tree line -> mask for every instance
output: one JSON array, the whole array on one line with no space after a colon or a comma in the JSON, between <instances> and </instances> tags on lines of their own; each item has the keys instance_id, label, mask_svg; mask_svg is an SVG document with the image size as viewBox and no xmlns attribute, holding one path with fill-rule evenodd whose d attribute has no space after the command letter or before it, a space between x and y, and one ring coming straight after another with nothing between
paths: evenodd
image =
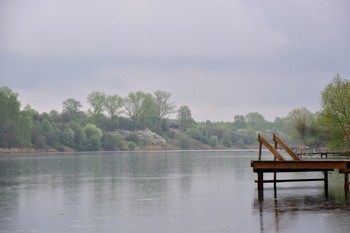
<instances>
[{"instance_id":1,"label":"tree line","mask_svg":"<svg viewBox=\"0 0 350 233\"><path fill-rule=\"evenodd\" d=\"M159 90L151 94L139 91L129 93L127 97L123 98L117 95L108 95L102 92L96 91L91 92L87 97L90 109L86 112L82 112L82 104L77 100L70 98L63 101L63 109L61 113L54 109L48 113L40 113L28 105L21 110L21 105L18 99L18 94L14 92L8 87L1 87L0 90L0 147L5 148L19 147L20 148L46 148L51 147L62 150L65 145L76 150L104 150L129 149L124 146L125 141L118 132L118 130L126 130L131 131L149 129L160 134L168 131L168 116L176 113L178 117L176 122L181 129L185 129L194 121L191 116L191 112L187 106L181 106L178 110L171 100L171 93ZM138 143L134 138L134 143Z\"/></svg>"},{"instance_id":2,"label":"tree line","mask_svg":"<svg viewBox=\"0 0 350 233\"><path fill-rule=\"evenodd\" d=\"M135 131L148 129L156 133L165 139L170 148L183 149L226 148L245 148L249 145L256 144L256 137L258 133L269 134L275 133L281 136L291 145L306 145L317 148L326 146L332 149L349 149L350 143L350 82L337 74L321 93L321 110L314 113L303 107L294 109L285 117L276 117L273 122L269 122L260 113L252 112L245 115L234 115L232 122L196 122L192 117L190 108L186 106L177 107L171 100L172 93L160 90L151 94L140 91L130 93L124 98L117 95L108 95L102 92L93 91L86 97L90 109L86 112L82 111L82 103L70 97L62 102L62 111L53 110L48 113L40 113L28 105L21 109L21 104L18 99L18 94L14 92L8 87L0 87L0 148L54 148L60 151L71 148L77 151L118 150L130 150L146 145L147 141L141 141ZM122 135L122 131L128 131L127 135Z\"/></svg>"}]
</instances>

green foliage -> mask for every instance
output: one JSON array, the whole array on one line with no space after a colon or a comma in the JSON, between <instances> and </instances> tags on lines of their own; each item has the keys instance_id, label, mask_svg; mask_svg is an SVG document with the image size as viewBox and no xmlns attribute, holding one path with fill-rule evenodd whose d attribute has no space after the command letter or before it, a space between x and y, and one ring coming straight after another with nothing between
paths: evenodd
<instances>
[{"instance_id":1,"label":"green foliage","mask_svg":"<svg viewBox=\"0 0 350 233\"><path fill-rule=\"evenodd\" d=\"M84 141L84 149L88 151L99 151L101 148L101 139L103 135L102 131L96 125L89 123L83 127L83 131L86 138Z\"/></svg>"},{"instance_id":2,"label":"green foliage","mask_svg":"<svg viewBox=\"0 0 350 233\"><path fill-rule=\"evenodd\" d=\"M51 124L47 118L45 118L41 124L41 131L44 133L48 133L52 132L52 128Z\"/></svg>"},{"instance_id":3,"label":"green foliage","mask_svg":"<svg viewBox=\"0 0 350 233\"><path fill-rule=\"evenodd\" d=\"M54 128L54 129L46 134L47 141L47 145L51 147L55 147L58 143L59 145L60 139L60 135L61 133L59 129L58 128Z\"/></svg>"},{"instance_id":4,"label":"green foliage","mask_svg":"<svg viewBox=\"0 0 350 233\"><path fill-rule=\"evenodd\" d=\"M103 150L108 151L114 151L116 146L116 141L113 134L111 133L103 132L102 142L102 146Z\"/></svg>"},{"instance_id":5,"label":"green foliage","mask_svg":"<svg viewBox=\"0 0 350 233\"><path fill-rule=\"evenodd\" d=\"M165 117L171 114L175 113L176 107L174 104L169 102L171 95L172 94L164 91L162 91L159 90L154 93L155 112L156 120L156 124L157 128L159 128L161 123L161 120Z\"/></svg>"},{"instance_id":6,"label":"green foliage","mask_svg":"<svg viewBox=\"0 0 350 233\"><path fill-rule=\"evenodd\" d=\"M99 137L100 139L102 136L102 132L96 125L89 123L83 127L83 131L84 131L87 138L88 138L93 135L95 135Z\"/></svg>"},{"instance_id":7,"label":"green foliage","mask_svg":"<svg viewBox=\"0 0 350 233\"><path fill-rule=\"evenodd\" d=\"M139 143L140 141L140 139L137 133L133 132L131 132L126 138L127 141L131 141L135 143Z\"/></svg>"},{"instance_id":8,"label":"green foliage","mask_svg":"<svg viewBox=\"0 0 350 233\"><path fill-rule=\"evenodd\" d=\"M56 146L54 147L57 151L62 152L66 151L65 150L65 147L63 145L59 144L56 144L58 145L54 145Z\"/></svg>"},{"instance_id":9,"label":"green foliage","mask_svg":"<svg viewBox=\"0 0 350 233\"><path fill-rule=\"evenodd\" d=\"M182 106L178 109L177 113L177 117L178 123L181 129L184 130L185 130L191 126L191 124L195 123L195 121L193 120L191 112L188 106Z\"/></svg>"},{"instance_id":10,"label":"green foliage","mask_svg":"<svg viewBox=\"0 0 350 233\"><path fill-rule=\"evenodd\" d=\"M197 125L195 126L193 126L187 130L187 134L191 137L205 144L208 144L208 138L209 140L207 129L206 131L206 127Z\"/></svg>"},{"instance_id":11,"label":"green foliage","mask_svg":"<svg viewBox=\"0 0 350 233\"><path fill-rule=\"evenodd\" d=\"M132 141L128 143L128 147L130 151L135 151L136 147L136 146L135 142L132 142Z\"/></svg>"},{"instance_id":12,"label":"green foliage","mask_svg":"<svg viewBox=\"0 0 350 233\"><path fill-rule=\"evenodd\" d=\"M263 116L259 113L255 112L250 112L252 113L248 113L245 117L246 122L248 127L259 131L262 131L268 128L268 123Z\"/></svg>"},{"instance_id":13,"label":"green foliage","mask_svg":"<svg viewBox=\"0 0 350 233\"><path fill-rule=\"evenodd\" d=\"M51 122L57 122L57 123L61 121L63 116L65 116L65 112L64 114L63 112L61 116L60 113L58 111L54 110L53 110L49 112L48 116L48 120ZM70 118L69 118L64 120L67 122L71 120Z\"/></svg>"},{"instance_id":14,"label":"green foliage","mask_svg":"<svg viewBox=\"0 0 350 233\"><path fill-rule=\"evenodd\" d=\"M169 131L169 124L167 119L162 119L161 122L160 129L158 128L157 130L161 132L159 133L163 132L165 132Z\"/></svg>"},{"instance_id":15,"label":"green foliage","mask_svg":"<svg viewBox=\"0 0 350 233\"><path fill-rule=\"evenodd\" d=\"M134 128L135 130L134 125L130 118L122 117L120 117L119 120L119 129L130 130L134 130Z\"/></svg>"},{"instance_id":16,"label":"green foliage","mask_svg":"<svg viewBox=\"0 0 350 233\"><path fill-rule=\"evenodd\" d=\"M106 94L101 92L95 91L94 91L88 95L87 100L87 101L92 109L93 117L94 115L95 119L101 114L102 114L105 109L106 95Z\"/></svg>"},{"instance_id":17,"label":"green foliage","mask_svg":"<svg viewBox=\"0 0 350 233\"><path fill-rule=\"evenodd\" d=\"M225 145L226 147L231 148L232 146L231 134L229 132L225 132L223 135L222 139L221 140L221 144Z\"/></svg>"},{"instance_id":18,"label":"green foliage","mask_svg":"<svg viewBox=\"0 0 350 233\"><path fill-rule=\"evenodd\" d=\"M124 104L125 114L130 118L133 123L133 126L135 130L138 124L139 125L140 118L139 118L143 109L144 106L143 103L145 99L145 95L144 93L139 91L139 92L134 93L134 92L129 93L128 97L124 99Z\"/></svg>"},{"instance_id":19,"label":"green foliage","mask_svg":"<svg viewBox=\"0 0 350 233\"><path fill-rule=\"evenodd\" d=\"M314 115L308 110L304 107L300 108L298 108L291 111L288 115L288 116L293 127L294 128L298 139L300 139L303 144L307 141L307 136L309 135L309 131L313 130L312 127L313 123L315 119Z\"/></svg>"},{"instance_id":20,"label":"green foliage","mask_svg":"<svg viewBox=\"0 0 350 233\"><path fill-rule=\"evenodd\" d=\"M108 113L110 118L113 119L116 117L120 110L123 105L123 98L117 95L107 95L105 101L105 108L107 112Z\"/></svg>"},{"instance_id":21,"label":"green foliage","mask_svg":"<svg viewBox=\"0 0 350 233\"><path fill-rule=\"evenodd\" d=\"M101 139L98 135L94 134L87 138L84 145L84 149L87 151L97 151L101 150Z\"/></svg>"},{"instance_id":22,"label":"green foliage","mask_svg":"<svg viewBox=\"0 0 350 233\"><path fill-rule=\"evenodd\" d=\"M84 112L79 109L83 106L79 101L69 98L63 102L63 109L61 113L55 110L45 113L39 113L27 106L21 112L17 94L7 87L0 88L0 147L14 147L55 148L60 151L70 147L78 151L91 150L134 150L147 145L153 141L146 137L140 136L137 130L149 129L166 139L170 148L179 149L200 149L217 148L221 145L231 148L247 148L247 145L257 145L257 134L261 133L269 136L276 133L284 138L286 142L293 145L300 143L312 146L324 146L327 141L332 148L348 148L350 144L349 138L350 132L350 105L349 82L337 76L326 88L322 95L322 111L318 115L310 113L306 108L293 109L287 117L276 118L274 122L268 122L260 113L252 112L245 115L235 115L232 122L195 122L188 106L182 106L176 111L177 107L170 101L171 93L163 91L157 91L152 94L139 91L129 93L126 98L95 91L89 94L87 98L90 108L89 112ZM133 131L127 136L115 132ZM174 113L176 113L176 119L167 119Z\"/></svg>"},{"instance_id":23,"label":"green foliage","mask_svg":"<svg viewBox=\"0 0 350 233\"><path fill-rule=\"evenodd\" d=\"M33 125L32 119L33 115L33 110L29 107L31 106L26 106L24 110L21 112L20 117L20 144L21 148L31 148L32 146L31 137Z\"/></svg>"},{"instance_id":24,"label":"green foliage","mask_svg":"<svg viewBox=\"0 0 350 233\"><path fill-rule=\"evenodd\" d=\"M67 128L62 132L61 136L61 140L62 144L67 146L70 147L74 147L75 143L74 145L75 139L75 134L73 130L69 128Z\"/></svg>"},{"instance_id":25,"label":"green foliage","mask_svg":"<svg viewBox=\"0 0 350 233\"><path fill-rule=\"evenodd\" d=\"M154 128L156 120L156 106L153 98L151 94L144 94L144 99L142 104L142 108L139 117L139 122L137 125L137 126L139 129Z\"/></svg>"},{"instance_id":26,"label":"green foliage","mask_svg":"<svg viewBox=\"0 0 350 233\"><path fill-rule=\"evenodd\" d=\"M214 148L217 146L218 142L218 137L214 135L213 135L209 137L209 145L213 147Z\"/></svg>"},{"instance_id":27,"label":"green foliage","mask_svg":"<svg viewBox=\"0 0 350 233\"><path fill-rule=\"evenodd\" d=\"M63 102L63 113L67 114L69 118L70 119L76 117L77 113L79 112L81 107L82 107L82 104L78 101L72 98L69 98Z\"/></svg>"},{"instance_id":28,"label":"green foliage","mask_svg":"<svg viewBox=\"0 0 350 233\"><path fill-rule=\"evenodd\" d=\"M115 132L117 133L114 133L113 138L114 136L115 145L120 149L124 149L124 141L122 137L119 133Z\"/></svg>"},{"instance_id":29,"label":"green foliage","mask_svg":"<svg viewBox=\"0 0 350 233\"><path fill-rule=\"evenodd\" d=\"M20 103L18 100L18 94L13 92L10 88L6 87L1 87L0 90L0 147L15 147L20 145L19 133L20 113Z\"/></svg>"},{"instance_id":30,"label":"green foliage","mask_svg":"<svg viewBox=\"0 0 350 233\"><path fill-rule=\"evenodd\" d=\"M182 149L189 149L190 147L189 143L189 139L186 137L182 135L181 135L179 136L178 137L178 143L177 145Z\"/></svg>"},{"instance_id":31,"label":"green foliage","mask_svg":"<svg viewBox=\"0 0 350 233\"><path fill-rule=\"evenodd\" d=\"M243 129L247 128L247 123L245 117L242 115L236 115L234 116L234 120L233 124L235 129Z\"/></svg>"},{"instance_id":32,"label":"green foliage","mask_svg":"<svg viewBox=\"0 0 350 233\"><path fill-rule=\"evenodd\" d=\"M83 146L84 142L86 139L86 134L84 133L82 128L79 122L75 121L71 121L69 124L69 128L74 131L74 142L72 146L72 148L73 148L80 151L81 150L83 150Z\"/></svg>"},{"instance_id":33,"label":"green foliage","mask_svg":"<svg viewBox=\"0 0 350 233\"><path fill-rule=\"evenodd\" d=\"M330 136L329 145L331 148L342 149L350 149L350 81L342 78L337 74L334 78L332 82L328 84L321 94L321 103L322 109L319 116L318 121L324 132Z\"/></svg>"}]
</instances>

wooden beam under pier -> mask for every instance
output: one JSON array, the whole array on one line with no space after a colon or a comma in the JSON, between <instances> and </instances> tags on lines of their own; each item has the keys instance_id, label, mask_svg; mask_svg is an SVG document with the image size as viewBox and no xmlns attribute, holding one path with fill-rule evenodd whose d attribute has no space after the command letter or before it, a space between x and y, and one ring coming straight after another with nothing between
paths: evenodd
<instances>
[{"instance_id":1,"label":"wooden beam under pier","mask_svg":"<svg viewBox=\"0 0 350 233\"><path fill-rule=\"evenodd\" d=\"M323 160L311 161L299 160L301 161L251 161L251 166L255 172L277 172L312 171L318 171L327 169L332 170L336 169L341 170L345 170L350 169L350 161Z\"/></svg>"}]
</instances>

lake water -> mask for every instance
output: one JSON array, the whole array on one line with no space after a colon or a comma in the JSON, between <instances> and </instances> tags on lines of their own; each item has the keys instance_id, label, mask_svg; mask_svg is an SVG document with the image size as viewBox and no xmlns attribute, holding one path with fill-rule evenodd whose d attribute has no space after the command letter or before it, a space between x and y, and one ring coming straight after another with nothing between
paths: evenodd
<instances>
[{"instance_id":1,"label":"lake water","mask_svg":"<svg viewBox=\"0 0 350 233\"><path fill-rule=\"evenodd\" d=\"M250 167L250 160L257 160L257 152L232 151L220 152L203 152L117 152L95 153L46 154L32 155L8 155L0 157L0 232L100 232L164 233L179 232L240 232L244 233L255 232L350 232L350 202L345 199L343 188L343 177L334 172L330 174L330 187L328 199L324 196L323 182L311 182L278 184L278 197L274 200L272 186L265 184L264 200L259 201L255 182L256 176ZM306 176L300 173L284 175L289 178ZM323 177L317 173L313 176Z\"/></svg>"}]
</instances>

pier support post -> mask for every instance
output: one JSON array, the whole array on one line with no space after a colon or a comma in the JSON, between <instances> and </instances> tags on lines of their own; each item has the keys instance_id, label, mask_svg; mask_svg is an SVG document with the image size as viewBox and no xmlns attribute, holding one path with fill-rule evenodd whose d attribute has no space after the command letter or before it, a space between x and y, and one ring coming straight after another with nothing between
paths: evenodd
<instances>
[{"instance_id":1,"label":"pier support post","mask_svg":"<svg viewBox=\"0 0 350 233\"><path fill-rule=\"evenodd\" d=\"M259 198L263 198L263 182L264 184L263 176L263 172L258 172L257 174L258 178L257 176L258 180L257 179L258 190L258 194Z\"/></svg>"},{"instance_id":2,"label":"pier support post","mask_svg":"<svg viewBox=\"0 0 350 233\"><path fill-rule=\"evenodd\" d=\"M328 184L328 171L324 171L324 184L325 196L328 197L329 186L328 188L329 185Z\"/></svg>"},{"instance_id":3,"label":"pier support post","mask_svg":"<svg viewBox=\"0 0 350 233\"><path fill-rule=\"evenodd\" d=\"M348 198L349 192L349 173L344 173L344 183L345 197Z\"/></svg>"},{"instance_id":4,"label":"pier support post","mask_svg":"<svg viewBox=\"0 0 350 233\"><path fill-rule=\"evenodd\" d=\"M274 198L277 198L277 172L274 172Z\"/></svg>"}]
</instances>

